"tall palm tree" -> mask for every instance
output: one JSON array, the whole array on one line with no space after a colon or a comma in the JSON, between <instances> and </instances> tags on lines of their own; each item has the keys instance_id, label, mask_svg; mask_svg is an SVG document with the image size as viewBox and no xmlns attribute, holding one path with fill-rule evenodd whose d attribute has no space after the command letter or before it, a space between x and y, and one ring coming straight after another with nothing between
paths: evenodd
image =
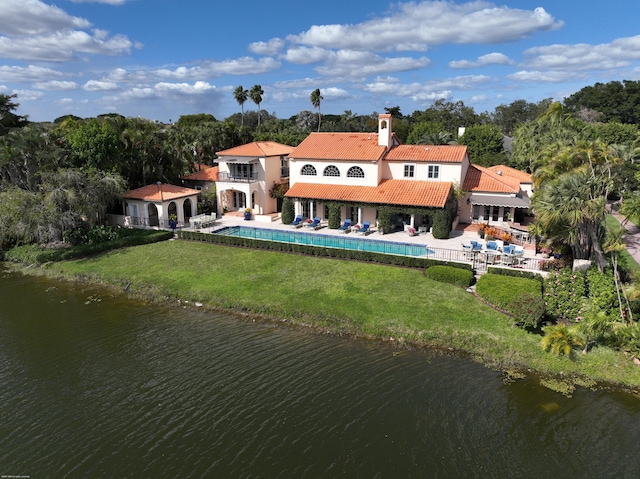
<instances>
[{"instance_id":1,"label":"tall palm tree","mask_svg":"<svg viewBox=\"0 0 640 479\"><path fill-rule=\"evenodd\" d=\"M257 105L258 109L258 128L260 125L260 105L263 99L264 92L261 86L256 84L251 89L249 92L249 98Z\"/></svg>"},{"instance_id":2,"label":"tall palm tree","mask_svg":"<svg viewBox=\"0 0 640 479\"><path fill-rule=\"evenodd\" d=\"M311 94L310 96L310 100L313 106L313 107L318 109L318 132L320 131L321 117L320 107L321 101L323 98L321 95L320 89L315 89Z\"/></svg>"},{"instance_id":3,"label":"tall palm tree","mask_svg":"<svg viewBox=\"0 0 640 479\"><path fill-rule=\"evenodd\" d=\"M248 90L244 89L242 84L235 89L234 93L234 97L237 102L241 107L242 112L241 119L241 126L243 126L244 114L244 104L248 98L249 92Z\"/></svg>"}]
</instances>

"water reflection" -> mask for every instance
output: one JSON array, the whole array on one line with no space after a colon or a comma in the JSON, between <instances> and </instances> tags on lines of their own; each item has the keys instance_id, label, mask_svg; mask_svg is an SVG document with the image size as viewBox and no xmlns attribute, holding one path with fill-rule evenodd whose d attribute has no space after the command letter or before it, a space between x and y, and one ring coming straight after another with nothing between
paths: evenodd
<instances>
[{"instance_id":1,"label":"water reflection","mask_svg":"<svg viewBox=\"0 0 640 479\"><path fill-rule=\"evenodd\" d=\"M5 273L0 280L0 452L0 473L50 477L488 477L640 477L640 466L636 454L640 433L640 401L626 394L578 389L571 399L538 386L533 379L504 384L502 375L461 359L408 351L398 353L382 344L341 340L195 310L150 306L111 295L105 291Z\"/></svg>"}]
</instances>

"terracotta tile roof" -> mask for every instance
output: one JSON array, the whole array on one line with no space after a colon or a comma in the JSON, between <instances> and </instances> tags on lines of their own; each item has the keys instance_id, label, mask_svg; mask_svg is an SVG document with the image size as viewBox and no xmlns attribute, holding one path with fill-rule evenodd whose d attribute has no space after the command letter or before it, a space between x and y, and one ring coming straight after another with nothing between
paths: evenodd
<instances>
[{"instance_id":1,"label":"terracotta tile roof","mask_svg":"<svg viewBox=\"0 0 640 479\"><path fill-rule=\"evenodd\" d=\"M461 189L465 191L504 193L518 193L520 190L520 179L511 176L499 175L486 168L476 165L470 165Z\"/></svg>"},{"instance_id":2,"label":"terracotta tile roof","mask_svg":"<svg viewBox=\"0 0 640 479\"><path fill-rule=\"evenodd\" d=\"M212 167L207 165L200 165L200 170L185 176L181 177L181 179L198 181L218 181L219 166Z\"/></svg>"},{"instance_id":3,"label":"terracotta tile roof","mask_svg":"<svg viewBox=\"0 0 640 479\"><path fill-rule=\"evenodd\" d=\"M520 183L532 183L532 177L529 173L509 167L505 165L498 165L487 168L487 169L497 174L501 172L503 176L507 176L517 178L519 179Z\"/></svg>"},{"instance_id":4,"label":"terracotta tile roof","mask_svg":"<svg viewBox=\"0 0 640 479\"><path fill-rule=\"evenodd\" d=\"M451 182L444 182L388 179L382 181L377 187L297 183L290 188L286 195L287 197L337 201L344 201L375 204L388 204L408 206L435 207L444 207L449 196L452 186Z\"/></svg>"},{"instance_id":5,"label":"terracotta tile roof","mask_svg":"<svg viewBox=\"0 0 640 479\"><path fill-rule=\"evenodd\" d=\"M166 184L156 185L158 184L153 184L129 191L122 197L132 199L136 199L157 202L171 200L199 194L199 190L174 185Z\"/></svg>"},{"instance_id":6,"label":"terracotta tile roof","mask_svg":"<svg viewBox=\"0 0 640 479\"><path fill-rule=\"evenodd\" d=\"M245 144L215 153L219 156L234 156L257 157L261 158L273 156L285 156L290 154L294 147L270 141L258 141Z\"/></svg>"},{"instance_id":7,"label":"terracotta tile roof","mask_svg":"<svg viewBox=\"0 0 640 479\"><path fill-rule=\"evenodd\" d=\"M317 159L340 160L380 160L384 155L386 148L378 145L378 133L339 133L313 132L292 151L289 156L295 159Z\"/></svg>"},{"instance_id":8,"label":"terracotta tile roof","mask_svg":"<svg viewBox=\"0 0 640 479\"><path fill-rule=\"evenodd\" d=\"M391 161L406 161L429 162L454 163L460 163L465 159L467 152L467 147L463 145L399 145L392 148L386 156L384 160Z\"/></svg>"}]
</instances>

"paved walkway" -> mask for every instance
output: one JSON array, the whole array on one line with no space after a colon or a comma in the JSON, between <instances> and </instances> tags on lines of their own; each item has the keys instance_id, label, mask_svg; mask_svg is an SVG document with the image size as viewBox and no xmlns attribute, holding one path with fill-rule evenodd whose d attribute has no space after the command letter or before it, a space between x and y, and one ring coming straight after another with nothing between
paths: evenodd
<instances>
[{"instance_id":1,"label":"paved walkway","mask_svg":"<svg viewBox=\"0 0 640 479\"><path fill-rule=\"evenodd\" d=\"M611 208L611 203L609 203L608 208L609 211L616 220L625 228L626 232L624 236L624 241L626 244L626 248L629 253L640 266L640 228L629 221L627 221L625 217L621 215L615 210Z\"/></svg>"}]
</instances>

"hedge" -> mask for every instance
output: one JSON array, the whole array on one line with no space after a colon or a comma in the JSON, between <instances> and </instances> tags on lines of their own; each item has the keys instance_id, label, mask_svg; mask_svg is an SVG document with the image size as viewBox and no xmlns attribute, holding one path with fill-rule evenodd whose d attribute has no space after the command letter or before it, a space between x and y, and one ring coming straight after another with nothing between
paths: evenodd
<instances>
[{"instance_id":1,"label":"hedge","mask_svg":"<svg viewBox=\"0 0 640 479\"><path fill-rule=\"evenodd\" d=\"M427 269L435 265L447 265L453 267L473 271L470 264L441 261L428 258L396 255L317 246L272 241L266 240L214 234L192 231L179 231L178 235L181 239L257 249L261 249L282 252L303 254L313 256L362 261L383 264L402 266L413 268Z\"/></svg>"},{"instance_id":2,"label":"hedge","mask_svg":"<svg viewBox=\"0 0 640 479\"><path fill-rule=\"evenodd\" d=\"M494 305L503 309L508 310L511 303L516 299L525 293L528 293L542 297L542 285L539 280L524 278L512 277L501 275L488 273L481 276L478 280L476 286L476 293L484 300Z\"/></svg>"},{"instance_id":3,"label":"hedge","mask_svg":"<svg viewBox=\"0 0 640 479\"><path fill-rule=\"evenodd\" d=\"M6 252L4 259L8 261L19 262L27 264L38 264L75 259L125 247L147 244L163 241L173 238L173 232L149 230L136 230L141 233L133 234L126 233L121 237L117 239L103 243L86 245L81 245L73 247L53 249L35 245L26 245L16 247Z\"/></svg>"},{"instance_id":4,"label":"hedge","mask_svg":"<svg viewBox=\"0 0 640 479\"><path fill-rule=\"evenodd\" d=\"M426 271L426 276L430 279L437 281L456 285L465 288L469 287L472 283L474 275L472 271L445 265L430 266Z\"/></svg>"}]
</instances>

